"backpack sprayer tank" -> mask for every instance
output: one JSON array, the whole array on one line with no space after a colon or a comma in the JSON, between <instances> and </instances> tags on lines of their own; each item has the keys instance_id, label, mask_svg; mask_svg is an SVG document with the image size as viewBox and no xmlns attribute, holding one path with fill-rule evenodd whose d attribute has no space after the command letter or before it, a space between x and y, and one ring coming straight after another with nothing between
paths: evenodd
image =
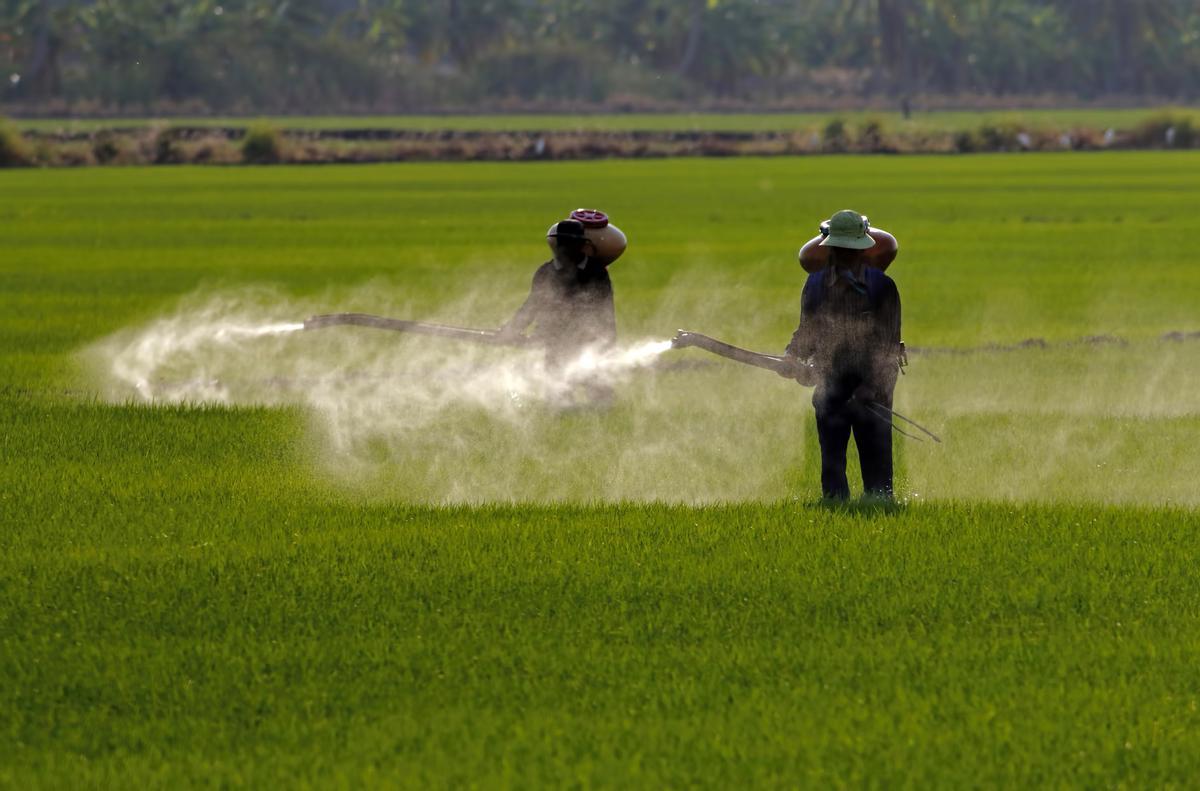
<instances>
[{"instance_id":1,"label":"backpack sprayer tank","mask_svg":"<svg viewBox=\"0 0 1200 791\"><path fill-rule=\"evenodd\" d=\"M594 250L592 258L603 266L609 266L622 255L626 248L627 242L625 234L609 221L608 217L603 211L582 208L572 211L568 219L576 220L583 224L586 239L590 242ZM557 241L554 233L557 223L550 227L547 236L547 242L552 252L557 252Z\"/></svg>"},{"instance_id":2,"label":"backpack sprayer tank","mask_svg":"<svg viewBox=\"0 0 1200 791\"><path fill-rule=\"evenodd\" d=\"M895 237L882 229L872 227L867 232L875 241L875 245L862 251L867 260L867 266L883 271L894 261L898 253L898 243ZM812 274L827 268L829 259L829 248L820 244L827 234L823 232L804 244L799 253L799 262L807 273Z\"/></svg>"}]
</instances>

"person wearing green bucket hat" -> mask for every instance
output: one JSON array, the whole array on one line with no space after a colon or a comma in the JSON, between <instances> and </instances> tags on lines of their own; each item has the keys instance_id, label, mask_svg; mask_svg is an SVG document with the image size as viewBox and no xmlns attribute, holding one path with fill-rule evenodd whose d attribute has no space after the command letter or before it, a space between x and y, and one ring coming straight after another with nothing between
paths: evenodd
<instances>
[{"instance_id":1,"label":"person wearing green bucket hat","mask_svg":"<svg viewBox=\"0 0 1200 791\"><path fill-rule=\"evenodd\" d=\"M867 249L875 246L875 241L869 234L870 227L868 218L852 210L840 210L821 226L825 238L820 242L820 246L858 250Z\"/></svg>"},{"instance_id":2,"label":"person wearing green bucket hat","mask_svg":"<svg viewBox=\"0 0 1200 791\"><path fill-rule=\"evenodd\" d=\"M850 494L846 473L848 443L852 435L857 446L865 495L886 499L894 497L891 421L882 419L870 405L875 403L891 410L896 382L903 358L900 294L893 280L870 264L865 252L874 246L868 218L853 210L841 210L821 225L822 245L830 250L826 268L810 274L802 290L800 323L785 353L797 361L796 370L806 371L803 384L815 385L813 400L822 459L821 483L824 498L847 499Z\"/></svg>"},{"instance_id":3,"label":"person wearing green bucket hat","mask_svg":"<svg viewBox=\"0 0 1200 791\"><path fill-rule=\"evenodd\" d=\"M547 372L553 376L562 376L587 350L606 351L616 346L617 333L613 288L608 268L625 250L626 236L608 220L606 213L593 209L577 209L566 219L557 222L548 229L546 239L554 256L535 271L528 297L516 313L499 331L502 338L522 339L542 348ZM598 407L608 406L613 400L613 388L598 376L581 382L585 404ZM530 335L523 334L532 327Z\"/></svg>"}]
</instances>

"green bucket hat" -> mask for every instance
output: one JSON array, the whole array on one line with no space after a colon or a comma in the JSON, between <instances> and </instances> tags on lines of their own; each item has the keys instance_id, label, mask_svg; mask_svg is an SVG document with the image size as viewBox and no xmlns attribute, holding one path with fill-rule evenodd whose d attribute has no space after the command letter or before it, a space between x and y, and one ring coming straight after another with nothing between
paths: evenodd
<instances>
[{"instance_id":1,"label":"green bucket hat","mask_svg":"<svg viewBox=\"0 0 1200 791\"><path fill-rule=\"evenodd\" d=\"M855 249L866 249L874 246L875 241L868 233L870 226L867 217L852 210L842 210L835 213L827 222L828 234L819 244L825 246Z\"/></svg>"}]
</instances>

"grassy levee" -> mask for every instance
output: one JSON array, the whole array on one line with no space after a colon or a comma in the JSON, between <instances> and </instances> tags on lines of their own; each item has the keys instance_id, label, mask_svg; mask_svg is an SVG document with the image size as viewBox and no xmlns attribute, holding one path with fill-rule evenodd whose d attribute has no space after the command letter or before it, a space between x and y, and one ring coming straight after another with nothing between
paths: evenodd
<instances>
[{"instance_id":1,"label":"grassy levee","mask_svg":"<svg viewBox=\"0 0 1200 791\"><path fill-rule=\"evenodd\" d=\"M1200 580L1199 490L1200 341L1160 341L1162 333L1200 331L1196 153L1067 155L285 168L137 168L0 172L0 786L324 786L1188 786L1200 768ZM609 412L562 415L530 405L519 422L457 404L416 425L389 422L358 447L336 449L318 413L302 398L220 405L146 404L114 383L99 340L169 314L188 318L220 296L278 319L326 310L359 310L493 327L521 302L550 221L580 203L606 208L632 239L613 272L622 337L655 339L683 326L754 348L779 352L795 326L801 277L794 251L832 210L852 205L901 238L902 254L892 270L903 294L909 344L961 349L1043 337L1051 346L914 355L896 404L944 435L947 443L898 445L904 507L830 509L814 503L816 470L808 393L773 375L680 352L672 367L638 372ZM454 351L454 347L337 330L228 349L225 372L268 394L291 365L384 347ZM1055 345L1109 332L1129 342Z\"/></svg>"},{"instance_id":2,"label":"grassy levee","mask_svg":"<svg viewBox=\"0 0 1200 791\"><path fill-rule=\"evenodd\" d=\"M869 120L882 122L890 129L913 131L956 131L976 128L983 124L1021 123L1032 129L1049 128L1069 129L1076 126L1126 129L1162 112L1162 108L1094 108L1090 109L1032 109L993 111L944 111L920 112L907 119L897 112L860 111L789 113L651 113L467 115L460 114L385 116L285 116L265 119L277 128L314 130L339 129L475 130L487 131L566 130L774 131L819 130L836 118L855 125ZM13 120L20 128L29 130L82 132L111 128L126 128L170 123L191 126L246 126L255 119L228 117L185 117L168 119L126 118L98 119L34 118Z\"/></svg>"}]
</instances>

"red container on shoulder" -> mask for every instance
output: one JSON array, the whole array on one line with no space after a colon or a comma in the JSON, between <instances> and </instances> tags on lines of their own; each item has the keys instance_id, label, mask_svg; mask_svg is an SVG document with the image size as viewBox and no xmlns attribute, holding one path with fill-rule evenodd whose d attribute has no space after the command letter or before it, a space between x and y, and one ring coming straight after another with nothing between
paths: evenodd
<instances>
[{"instance_id":1,"label":"red container on shoulder","mask_svg":"<svg viewBox=\"0 0 1200 791\"><path fill-rule=\"evenodd\" d=\"M585 229L585 236L592 244L593 249L592 258L604 266L608 266L620 257L626 250L627 241L625 234L616 226L612 224L604 212L598 210L581 208L573 211L568 218L581 222ZM548 229L547 241L552 251L556 250L556 241L554 235L557 222Z\"/></svg>"}]
</instances>

